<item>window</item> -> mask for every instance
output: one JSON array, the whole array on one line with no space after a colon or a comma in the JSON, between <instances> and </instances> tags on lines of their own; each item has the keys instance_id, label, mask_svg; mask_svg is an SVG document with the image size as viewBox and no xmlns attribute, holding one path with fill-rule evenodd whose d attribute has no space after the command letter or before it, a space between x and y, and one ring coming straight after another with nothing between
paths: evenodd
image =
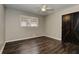
<instances>
[{"instance_id":1,"label":"window","mask_svg":"<svg viewBox=\"0 0 79 59\"><path fill-rule=\"evenodd\" d=\"M21 20L20 18L21 22L20 20L21 24L21 27L38 27L38 18L37 17L33 17L21 15Z\"/></svg>"}]
</instances>

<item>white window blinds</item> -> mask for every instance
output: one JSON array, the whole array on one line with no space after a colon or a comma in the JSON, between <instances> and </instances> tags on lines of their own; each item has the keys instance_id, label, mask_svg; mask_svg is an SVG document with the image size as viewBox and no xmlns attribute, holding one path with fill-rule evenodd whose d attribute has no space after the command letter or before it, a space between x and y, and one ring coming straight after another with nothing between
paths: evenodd
<instances>
[{"instance_id":1,"label":"white window blinds","mask_svg":"<svg viewBox=\"0 0 79 59\"><path fill-rule=\"evenodd\" d=\"M21 15L20 18L20 23L21 27L38 27L38 18L37 17L33 17Z\"/></svg>"}]
</instances>

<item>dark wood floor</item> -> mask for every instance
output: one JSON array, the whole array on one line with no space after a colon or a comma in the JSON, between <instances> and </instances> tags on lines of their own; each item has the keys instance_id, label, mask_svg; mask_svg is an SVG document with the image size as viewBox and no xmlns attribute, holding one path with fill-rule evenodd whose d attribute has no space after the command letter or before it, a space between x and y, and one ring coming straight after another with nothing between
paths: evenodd
<instances>
[{"instance_id":1,"label":"dark wood floor","mask_svg":"<svg viewBox=\"0 0 79 59\"><path fill-rule=\"evenodd\" d=\"M63 48L60 41L46 37L37 37L39 38L34 38L26 40L18 41L6 43L4 50L3 49L3 54L55 54L53 53L58 54L66 53Z\"/></svg>"}]
</instances>

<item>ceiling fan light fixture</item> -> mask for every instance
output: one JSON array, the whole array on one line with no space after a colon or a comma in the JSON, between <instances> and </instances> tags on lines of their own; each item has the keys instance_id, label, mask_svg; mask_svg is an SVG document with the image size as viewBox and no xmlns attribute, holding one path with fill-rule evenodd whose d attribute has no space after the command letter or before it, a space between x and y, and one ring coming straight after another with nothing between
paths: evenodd
<instances>
[{"instance_id":1,"label":"ceiling fan light fixture","mask_svg":"<svg viewBox=\"0 0 79 59\"><path fill-rule=\"evenodd\" d=\"M42 8L41 11L45 12L47 10L44 8Z\"/></svg>"}]
</instances>

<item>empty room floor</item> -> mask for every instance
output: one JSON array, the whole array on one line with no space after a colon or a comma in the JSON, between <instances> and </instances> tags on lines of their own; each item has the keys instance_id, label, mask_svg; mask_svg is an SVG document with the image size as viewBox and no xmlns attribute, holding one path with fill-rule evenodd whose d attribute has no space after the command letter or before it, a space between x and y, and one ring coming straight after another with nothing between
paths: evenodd
<instances>
[{"instance_id":1,"label":"empty room floor","mask_svg":"<svg viewBox=\"0 0 79 59\"><path fill-rule=\"evenodd\" d=\"M65 53L60 41L46 37L36 37L38 38L34 38L26 40L16 41L14 42L6 43L5 47L3 51L3 54L51 54L55 53L56 54Z\"/></svg>"}]
</instances>

